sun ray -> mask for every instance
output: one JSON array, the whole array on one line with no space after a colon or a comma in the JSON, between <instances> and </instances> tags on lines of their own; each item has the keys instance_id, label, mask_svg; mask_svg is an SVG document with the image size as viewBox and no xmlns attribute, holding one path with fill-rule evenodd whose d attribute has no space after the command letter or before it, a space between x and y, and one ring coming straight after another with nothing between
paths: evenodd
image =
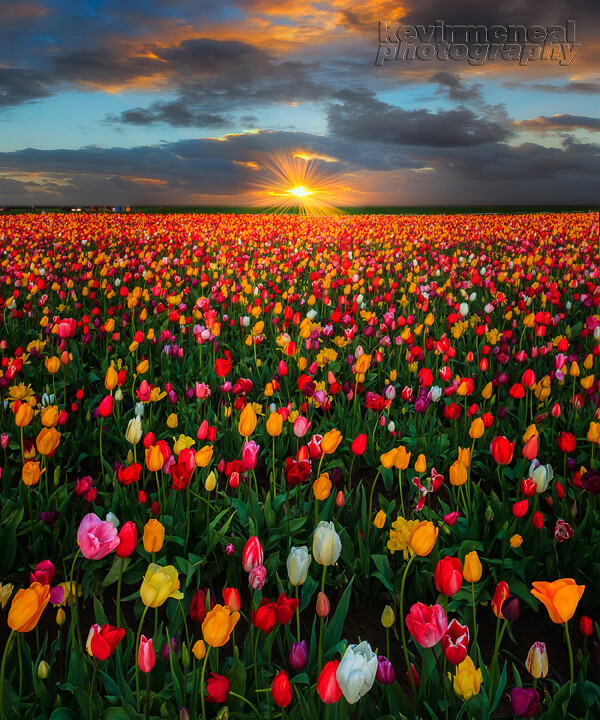
<instances>
[{"instance_id":1,"label":"sun ray","mask_svg":"<svg viewBox=\"0 0 600 720\"><path fill-rule=\"evenodd\" d=\"M343 194L339 176L329 167L336 162L334 158L324 159L299 150L292 152L280 152L267 159L260 159L261 170L254 188L254 202L274 212L313 215L327 215L341 212L338 206L342 201L339 194Z\"/></svg>"}]
</instances>

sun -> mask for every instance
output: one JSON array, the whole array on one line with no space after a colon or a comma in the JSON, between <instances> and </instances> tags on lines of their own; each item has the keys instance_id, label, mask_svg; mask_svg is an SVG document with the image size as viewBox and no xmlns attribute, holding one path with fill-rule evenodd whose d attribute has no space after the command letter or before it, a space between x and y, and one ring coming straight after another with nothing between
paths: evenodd
<instances>
[{"instance_id":1,"label":"sun","mask_svg":"<svg viewBox=\"0 0 600 720\"><path fill-rule=\"evenodd\" d=\"M340 178L335 168L337 161L333 158L317 156L298 151L280 151L272 155L261 158L259 176L253 190L255 203L266 207L275 212L311 215L325 215L339 213Z\"/></svg>"},{"instance_id":2,"label":"sun","mask_svg":"<svg viewBox=\"0 0 600 720\"><path fill-rule=\"evenodd\" d=\"M290 194L295 196L296 197L304 197L312 194L312 191L311 191L307 189L303 186L299 186L295 188L294 188L289 191Z\"/></svg>"}]
</instances>

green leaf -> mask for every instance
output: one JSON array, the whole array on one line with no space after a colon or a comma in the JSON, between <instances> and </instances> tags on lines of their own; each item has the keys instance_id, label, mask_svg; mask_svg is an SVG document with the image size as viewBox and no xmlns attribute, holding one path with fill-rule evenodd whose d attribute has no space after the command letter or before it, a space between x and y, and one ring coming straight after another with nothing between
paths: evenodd
<instances>
[{"instance_id":1,"label":"green leaf","mask_svg":"<svg viewBox=\"0 0 600 720\"><path fill-rule=\"evenodd\" d=\"M347 614L352 586L354 580L354 576L348 584L338 604L333 617L328 624L324 634L324 648L329 648L338 643L340 639L345 619Z\"/></svg>"}]
</instances>

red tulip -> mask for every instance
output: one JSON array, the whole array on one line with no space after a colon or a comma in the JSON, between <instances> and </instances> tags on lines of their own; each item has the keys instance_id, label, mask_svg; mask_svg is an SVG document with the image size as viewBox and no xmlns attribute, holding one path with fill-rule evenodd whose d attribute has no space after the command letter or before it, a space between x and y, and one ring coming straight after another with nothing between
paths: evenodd
<instances>
[{"instance_id":1,"label":"red tulip","mask_svg":"<svg viewBox=\"0 0 600 720\"><path fill-rule=\"evenodd\" d=\"M215 360L215 368L216 374L220 377L224 377L230 372L232 364L230 352L226 350L224 359L219 358Z\"/></svg>"},{"instance_id":2,"label":"red tulip","mask_svg":"<svg viewBox=\"0 0 600 720\"><path fill-rule=\"evenodd\" d=\"M408 615L406 617L406 624L409 631L413 637L422 647L427 648L432 647L438 643L448 627L448 620L444 608L440 605L429 606L420 602L413 604Z\"/></svg>"},{"instance_id":3,"label":"red tulip","mask_svg":"<svg viewBox=\"0 0 600 720\"><path fill-rule=\"evenodd\" d=\"M447 556L440 559L437 564L434 575L434 581L438 591L449 597L453 595L461 589L463 577L462 574L462 566L460 560L457 558Z\"/></svg>"},{"instance_id":4,"label":"red tulip","mask_svg":"<svg viewBox=\"0 0 600 720\"><path fill-rule=\"evenodd\" d=\"M512 461L515 442L511 442L504 436L497 436L492 441L490 448L493 459L500 465L509 465Z\"/></svg>"},{"instance_id":5,"label":"red tulip","mask_svg":"<svg viewBox=\"0 0 600 720\"><path fill-rule=\"evenodd\" d=\"M247 542L243 550L242 557L243 568L245 572L249 572L256 567L263 564L264 556L264 551L261 543L257 536L252 536Z\"/></svg>"},{"instance_id":6,"label":"red tulip","mask_svg":"<svg viewBox=\"0 0 600 720\"><path fill-rule=\"evenodd\" d=\"M502 619L504 617L501 610L504 602L507 598L509 594L509 589L508 584L504 581L500 581L497 586L493 597L491 602L491 606L493 611L496 616Z\"/></svg>"},{"instance_id":7,"label":"red tulip","mask_svg":"<svg viewBox=\"0 0 600 720\"><path fill-rule=\"evenodd\" d=\"M532 518L532 524L536 529L540 529L543 527L544 521L543 514L539 511L535 511Z\"/></svg>"},{"instance_id":8,"label":"red tulip","mask_svg":"<svg viewBox=\"0 0 600 720\"><path fill-rule=\"evenodd\" d=\"M113 396L109 395L104 397L100 403L98 410L99 414L102 418L107 418L112 414L113 408Z\"/></svg>"},{"instance_id":9,"label":"red tulip","mask_svg":"<svg viewBox=\"0 0 600 720\"><path fill-rule=\"evenodd\" d=\"M241 606L241 602L239 593L237 589L233 588L226 587L223 591L223 596L225 605L229 608L231 612L235 612L240 610Z\"/></svg>"},{"instance_id":10,"label":"red tulip","mask_svg":"<svg viewBox=\"0 0 600 720\"><path fill-rule=\"evenodd\" d=\"M534 433L527 441L524 446L522 450L522 454L525 459L532 461L537 457L538 451L538 438Z\"/></svg>"},{"instance_id":11,"label":"red tulip","mask_svg":"<svg viewBox=\"0 0 600 720\"><path fill-rule=\"evenodd\" d=\"M272 602L263 597L257 610L253 610L252 615L252 622L255 628L259 629L268 634L273 631L277 623L277 606L275 602Z\"/></svg>"},{"instance_id":12,"label":"red tulip","mask_svg":"<svg viewBox=\"0 0 600 720\"><path fill-rule=\"evenodd\" d=\"M127 486L133 483L138 481L141 473L141 466L138 462L128 466L121 466L118 471L118 480L122 485Z\"/></svg>"},{"instance_id":13,"label":"red tulip","mask_svg":"<svg viewBox=\"0 0 600 720\"><path fill-rule=\"evenodd\" d=\"M531 389L535 386L536 382L536 378L535 374L532 369L527 369L523 374L521 380L522 384L526 387Z\"/></svg>"},{"instance_id":14,"label":"red tulip","mask_svg":"<svg viewBox=\"0 0 600 720\"><path fill-rule=\"evenodd\" d=\"M93 634L91 641L91 651L94 657L100 660L105 660L114 653L118 644L124 636L125 632L124 628L115 628L109 624L105 624Z\"/></svg>"},{"instance_id":15,"label":"red tulip","mask_svg":"<svg viewBox=\"0 0 600 720\"><path fill-rule=\"evenodd\" d=\"M211 611L215 604L213 597L208 588L201 588L197 590L192 599L190 610L190 618L197 623L202 623L207 615L206 600L208 594L210 598L209 604Z\"/></svg>"},{"instance_id":16,"label":"red tulip","mask_svg":"<svg viewBox=\"0 0 600 720\"><path fill-rule=\"evenodd\" d=\"M277 706L284 708L290 704L292 699L292 687L287 672L283 670L278 673L273 682L272 689L272 693L273 699Z\"/></svg>"},{"instance_id":17,"label":"red tulip","mask_svg":"<svg viewBox=\"0 0 600 720\"><path fill-rule=\"evenodd\" d=\"M355 455L360 456L364 453L366 449L367 439L367 434L362 433L352 442L351 447L352 453Z\"/></svg>"},{"instance_id":18,"label":"red tulip","mask_svg":"<svg viewBox=\"0 0 600 720\"><path fill-rule=\"evenodd\" d=\"M288 457L285 462L284 472L287 483L292 487L300 484L311 474L311 463L307 460L303 460L297 461L293 458Z\"/></svg>"},{"instance_id":19,"label":"red tulip","mask_svg":"<svg viewBox=\"0 0 600 720\"><path fill-rule=\"evenodd\" d=\"M309 454L312 459L319 459L323 456L323 452L321 447L322 435L318 434L312 436L308 444L308 448Z\"/></svg>"},{"instance_id":20,"label":"red tulip","mask_svg":"<svg viewBox=\"0 0 600 720\"><path fill-rule=\"evenodd\" d=\"M225 703L229 695L230 687L231 685L229 680L224 676L211 672L211 676L206 683L207 696L206 701L221 704Z\"/></svg>"},{"instance_id":21,"label":"red tulip","mask_svg":"<svg viewBox=\"0 0 600 720\"><path fill-rule=\"evenodd\" d=\"M457 620L453 619L441 640L441 644L442 650L448 662L454 665L458 665L465 660L468 651L469 641L469 631L468 626L459 624Z\"/></svg>"},{"instance_id":22,"label":"red tulip","mask_svg":"<svg viewBox=\"0 0 600 720\"><path fill-rule=\"evenodd\" d=\"M278 623L286 625L290 622L294 615L298 606L299 600L289 597L284 593L279 596L276 605L276 618Z\"/></svg>"},{"instance_id":23,"label":"red tulip","mask_svg":"<svg viewBox=\"0 0 600 720\"><path fill-rule=\"evenodd\" d=\"M579 625L581 633L588 637L592 635L594 627L591 618L588 616L581 616Z\"/></svg>"},{"instance_id":24,"label":"red tulip","mask_svg":"<svg viewBox=\"0 0 600 720\"><path fill-rule=\"evenodd\" d=\"M527 513L529 505L529 500L525 499L513 504L512 512L516 518L522 518Z\"/></svg>"},{"instance_id":25,"label":"red tulip","mask_svg":"<svg viewBox=\"0 0 600 720\"><path fill-rule=\"evenodd\" d=\"M573 453L576 447L576 440L575 436L571 433L567 432L560 432L557 440L559 449L563 452L567 454Z\"/></svg>"},{"instance_id":26,"label":"red tulip","mask_svg":"<svg viewBox=\"0 0 600 720\"><path fill-rule=\"evenodd\" d=\"M338 702L342 695L342 691L337 681L336 676L337 669L339 665L339 660L326 662L318 678L316 687L320 698L325 704L332 704Z\"/></svg>"},{"instance_id":27,"label":"red tulip","mask_svg":"<svg viewBox=\"0 0 600 720\"><path fill-rule=\"evenodd\" d=\"M137 529L135 524L131 521L126 521L122 527L118 535L120 542L115 551L116 555L123 558L130 557L133 553L137 544Z\"/></svg>"},{"instance_id":28,"label":"red tulip","mask_svg":"<svg viewBox=\"0 0 600 720\"><path fill-rule=\"evenodd\" d=\"M155 665L156 661L156 654L152 639L147 639L143 634L140 639L140 643L138 651L138 664L141 671L145 673L151 672Z\"/></svg>"}]
</instances>

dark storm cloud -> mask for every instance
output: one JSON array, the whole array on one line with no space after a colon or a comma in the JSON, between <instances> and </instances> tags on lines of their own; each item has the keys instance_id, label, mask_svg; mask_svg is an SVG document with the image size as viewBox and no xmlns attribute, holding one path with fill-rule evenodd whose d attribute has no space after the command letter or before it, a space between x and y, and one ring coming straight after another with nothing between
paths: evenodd
<instances>
[{"instance_id":1,"label":"dark storm cloud","mask_svg":"<svg viewBox=\"0 0 600 720\"><path fill-rule=\"evenodd\" d=\"M464 147L498 142L506 139L513 133L510 124L502 118L494 119L480 115L465 107L435 112L426 109L406 110L383 102L366 92L342 91L337 96L341 103L333 104L327 112L329 132L337 136L361 142L376 141L391 145L437 147Z\"/></svg>"},{"instance_id":2,"label":"dark storm cloud","mask_svg":"<svg viewBox=\"0 0 600 720\"><path fill-rule=\"evenodd\" d=\"M50 96L52 94L49 85L48 79L43 72L35 70L28 70L17 68L0 68L0 107L17 106L31 101Z\"/></svg>"},{"instance_id":3,"label":"dark storm cloud","mask_svg":"<svg viewBox=\"0 0 600 720\"><path fill-rule=\"evenodd\" d=\"M600 118L580 116L565 114L550 116L540 116L534 119L525 120L516 123L520 129L535 131L543 133L550 131L560 131L580 129L596 132L600 131Z\"/></svg>"},{"instance_id":4,"label":"dark storm cloud","mask_svg":"<svg viewBox=\"0 0 600 720\"><path fill-rule=\"evenodd\" d=\"M555 94L596 94L600 93L600 82L588 81L590 82L576 81L563 84L541 83L528 83L528 84L512 82L505 82L504 84L506 87L531 91L544 92Z\"/></svg>"},{"instance_id":5,"label":"dark storm cloud","mask_svg":"<svg viewBox=\"0 0 600 720\"><path fill-rule=\"evenodd\" d=\"M124 111L118 116L108 115L106 121L143 126L148 126L160 124L165 124L175 127L222 127L231 124L231 120L222 115L199 112L194 112L183 99L173 101L153 103L149 108L135 108Z\"/></svg>"},{"instance_id":6,"label":"dark storm cloud","mask_svg":"<svg viewBox=\"0 0 600 720\"><path fill-rule=\"evenodd\" d=\"M448 96L450 100L459 102L482 101L482 93L483 85L479 83L466 85L460 75L446 72L438 72L429 78L429 82L439 85L439 92Z\"/></svg>"}]
</instances>

